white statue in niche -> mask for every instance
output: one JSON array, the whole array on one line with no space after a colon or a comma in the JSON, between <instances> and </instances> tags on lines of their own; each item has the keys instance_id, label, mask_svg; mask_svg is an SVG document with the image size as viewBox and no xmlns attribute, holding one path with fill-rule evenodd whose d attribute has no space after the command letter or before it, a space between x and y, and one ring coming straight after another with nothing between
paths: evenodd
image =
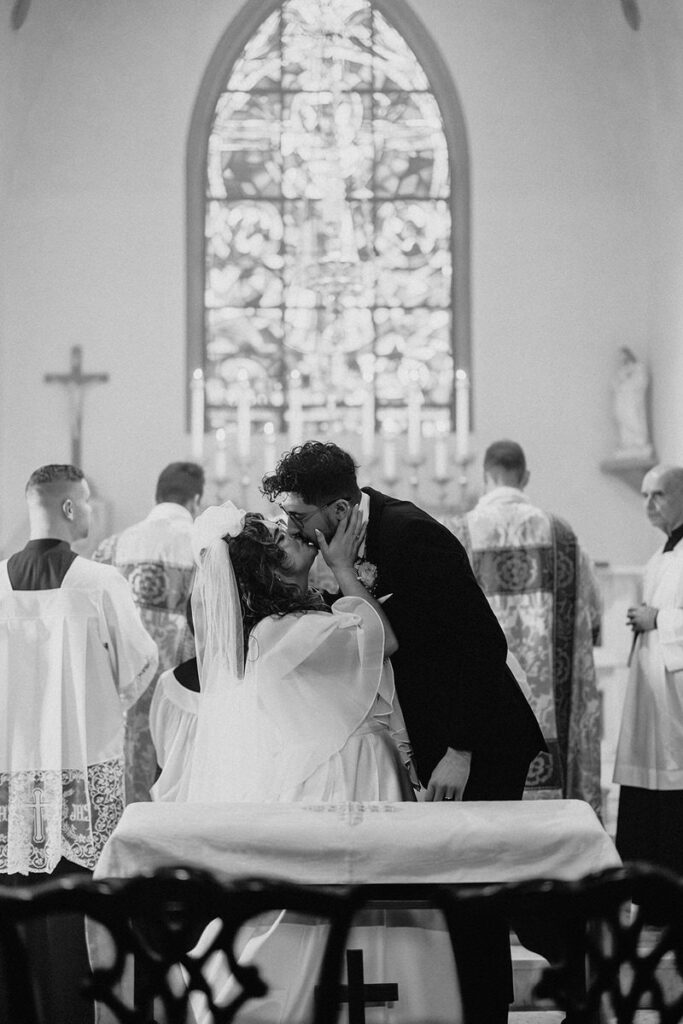
<instances>
[{"instance_id":1,"label":"white statue in niche","mask_svg":"<svg viewBox=\"0 0 683 1024\"><path fill-rule=\"evenodd\" d=\"M653 448L650 440L647 416L647 397L649 381L649 374L647 368L627 346L621 346L620 351L620 361L613 383L613 407L618 433L616 457L649 458L653 457Z\"/></svg>"}]
</instances>

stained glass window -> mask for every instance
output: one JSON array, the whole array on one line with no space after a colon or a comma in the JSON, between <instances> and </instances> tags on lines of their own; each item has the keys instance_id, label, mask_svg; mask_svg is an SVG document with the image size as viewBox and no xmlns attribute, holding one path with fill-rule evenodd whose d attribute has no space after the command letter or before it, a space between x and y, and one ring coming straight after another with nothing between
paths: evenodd
<instances>
[{"instance_id":1,"label":"stained glass window","mask_svg":"<svg viewBox=\"0 0 683 1024\"><path fill-rule=\"evenodd\" d=\"M310 437L320 429L345 434L359 431L370 400L379 426L391 419L399 430L405 427L407 392L420 388L424 420L451 426L453 400L452 215L450 166L442 116L425 71L402 36L370 0L285 0L263 20L232 66L216 106L208 141L205 231L205 365L208 426L214 430L233 419L239 389L250 389L252 417L286 431L293 388Z\"/></svg>"}]
</instances>

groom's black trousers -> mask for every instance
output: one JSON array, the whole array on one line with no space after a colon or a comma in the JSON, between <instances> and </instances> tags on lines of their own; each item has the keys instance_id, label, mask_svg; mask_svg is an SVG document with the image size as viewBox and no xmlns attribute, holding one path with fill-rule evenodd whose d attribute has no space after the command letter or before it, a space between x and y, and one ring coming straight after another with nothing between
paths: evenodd
<instances>
[{"instance_id":1,"label":"groom's black trousers","mask_svg":"<svg viewBox=\"0 0 683 1024\"><path fill-rule=\"evenodd\" d=\"M508 920L499 915L479 910L475 913L464 915L462 931L455 945L455 953L466 1024L507 1024L509 1007L514 997ZM517 753L511 754L501 749L496 757L495 751L489 751L483 759L473 754L470 773L463 800L517 800L522 798L528 765Z\"/></svg>"}]
</instances>

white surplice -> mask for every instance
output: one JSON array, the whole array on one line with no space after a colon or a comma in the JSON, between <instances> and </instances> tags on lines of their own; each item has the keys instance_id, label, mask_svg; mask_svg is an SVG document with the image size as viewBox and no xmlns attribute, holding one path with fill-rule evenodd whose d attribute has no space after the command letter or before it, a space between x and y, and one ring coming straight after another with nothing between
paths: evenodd
<instances>
[{"instance_id":1,"label":"white surplice","mask_svg":"<svg viewBox=\"0 0 683 1024\"><path fill-rule=\"evenodd\" d=\"M643 599L646 604L658 609L656 629L640 634L632 661L625 699L615 764L614 781L623 785L653 790L683 790L683 540L670 551L656 553L647 564L644 577Z\"/></svg>"},{"instance_id":2,"label":"white surplice","mask_svg":"<svg viewBox=\"0 0 683 1024\"><path fill-rule=\"evenodd\" d=\"M178 680L172 670L167 670L158 678L150 707L149 718L150 735L155 748L157 761L163 770L151 789L152 800L157 801L183 802L187 800L192 756L196 731L199 700L200 694L183 686Z\"/></svg>"},{"instance_id":3,"label":"white surplice","mask_svg":"<svg viewBox=\"0 0 683 1024\"><path fill-rule=\"evenodd\" d=\"M3 725L0 731L0 871L10 873L51 872L62 857L91 870L123 811L123 711L141 695L153 677L158 659L156 646L144 629L126 583L116 570L76 557L58 589L13 591L5 562L0 562L0 706Z\"/></svg>"}]
</instances>

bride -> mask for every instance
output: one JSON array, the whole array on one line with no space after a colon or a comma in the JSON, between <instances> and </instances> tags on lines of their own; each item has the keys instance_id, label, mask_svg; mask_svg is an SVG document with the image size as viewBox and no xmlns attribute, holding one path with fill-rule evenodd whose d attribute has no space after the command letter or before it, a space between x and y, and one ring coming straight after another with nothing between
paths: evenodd
<instances>
[{"instance_id":1,"label":"bride","mask_svg":"<svg viewBox=\"0 0 683 1024\"><path fill-rule=\"evenodd\" d=\"M364 533L359 510L354 508L328 544L320 537L321 554L335 575L342 595L330 608L307 581L317 550L257 513L245 513L228 504L206 510L195 522L195 546L199 567L192 598L201 690L188 800L229 802L413 800L414 792L398 744L409 757L407 738L396 700L389 657L397 648L397 641L382 607L364 588L353 567Z\"/></svg>"},{"instance_id":2,"label":"bride","mask_svg":"<svg viewBox=\"0 0 683 1024\"><path fill-rule=\"evenodd\" d=\"M194 548L198 566L192 601L201 691L186 799L196 802L325 802L414 800L408 739L396 699L389 656L397 649L397 640L383 609L358 580L354 565L364 534L359 508L354 508L329 543L318 537L322 555L335 576L342 595L329 609L321 595L308 587L309 572L317 553L314 547L256 513L244 513L230 503L206 510L195 522ZM443 956L451 957L442 923L415 917L416 912L403 910L395 920L388 911L367 911L351 932L351 945L363 948L367 975L378 980L400 963L401 991L399 1002L368 1009L369 1020L397 1023L424 1020L424 1001L428 992L431 1020L451 1021L460 998L454 980L444 983ZM322 929L285 914L256 923L241 938L239 960L257 964L270 989L267 998L241 1008L236 1020L256 1024L301 1024L310 1019L312 1000L309 979L317 974L322 948ZM223 1005L236 996L235 983L224 964L217 964L208 980L217 1002ZM206 1016L202 995L191 999L199 1024ZM210 925L196 949L199 954L213 938Z\"/></svg>"}]
</instances>

